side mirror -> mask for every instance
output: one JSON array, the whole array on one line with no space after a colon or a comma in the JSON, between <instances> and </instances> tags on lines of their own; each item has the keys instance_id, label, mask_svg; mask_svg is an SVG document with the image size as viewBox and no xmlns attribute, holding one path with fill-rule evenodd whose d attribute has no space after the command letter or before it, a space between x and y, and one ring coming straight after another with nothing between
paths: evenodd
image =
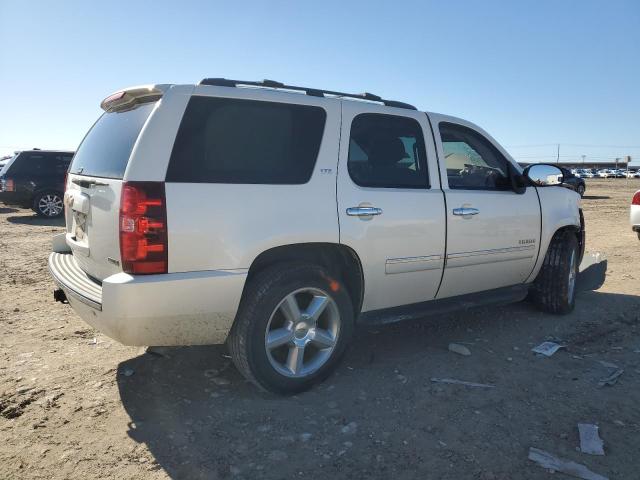
<instances>
[{"instance_id":1,"label":"side mirror","mask_svg":"<svg viewBox=\"0 0 640 480\"><path fill-rule=\"evenodd\" d=\"M558 167L547 164L536 164L528 166L524 171L524 175L536 186L543 186L560 185L563 181L563 173Z\"/></svg>"}]
</instances>

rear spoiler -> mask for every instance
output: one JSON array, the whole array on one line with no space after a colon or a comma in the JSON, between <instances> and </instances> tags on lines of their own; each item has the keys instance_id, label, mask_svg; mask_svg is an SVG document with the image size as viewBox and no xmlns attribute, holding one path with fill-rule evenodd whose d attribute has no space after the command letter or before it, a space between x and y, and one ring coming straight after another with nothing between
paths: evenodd
<instances>
[{"instance_id":1,"label":"rear spoiler","mask_svg":"<svg viewBox=\"0 0 640 480\"><path fill-rule=\"evenodd\" d=\"M140 104L152 102L159 100L163 95L165 91L170 85L148 85L144 86L132 87L118 91L108 96L101 102L100 107L106 112L119 112L133 109Z\"/></svg>"}]
</instances>

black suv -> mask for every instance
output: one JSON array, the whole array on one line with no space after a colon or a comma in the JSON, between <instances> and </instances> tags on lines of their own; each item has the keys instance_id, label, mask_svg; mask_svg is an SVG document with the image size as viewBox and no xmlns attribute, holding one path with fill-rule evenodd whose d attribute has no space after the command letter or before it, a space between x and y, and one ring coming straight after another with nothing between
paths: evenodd
<instances>
[{"instance_id":1,"label":"black suv","mask_svg":"<svg viewBox=\"0 0 640 480\"><path fill-rule=\"evenodd\" d=\"M575 191L582 197L584 196L586 189L586 185L584 179L575 175L568 169L563 167L559 167L563 174L563 181L562 185Z\"/></svg>"},{"instance_id":2,"label":"black suv","mask_svg":"<svg viewBox=\"0 0 640 480\"><path fill-rule=\"evenodd\" d=\"M0 171L0 202L10 205L15 205L27 208L31 208L40 216L48 218L60 217L64 213L63 202L65 177L74 152L35 150L18 152Z\"/></svg>"}]
</instances>

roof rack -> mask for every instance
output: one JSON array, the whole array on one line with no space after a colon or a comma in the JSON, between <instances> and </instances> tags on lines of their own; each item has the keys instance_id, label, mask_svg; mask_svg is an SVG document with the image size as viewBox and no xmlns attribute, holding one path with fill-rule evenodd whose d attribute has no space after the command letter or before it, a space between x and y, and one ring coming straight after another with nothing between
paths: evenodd
<instances>
[{"instance_id":1,"label":"roof rack","mask_svg":"<svg viewBox=\"0 0 640 480\"><path fill-rule=\"evenodd\" d=\"M417 110L415 106L402 102L384 99L376 95L367 92L359 94L346 93L328 90L318 89L288 85L273 80L251 81L234 80L222 78L205 78L199 82L199 85L221 86L228 87L236 87L240 85L271 88L305 92L306 95L317 97L323 97L326 95L378 102L388 106L413 110Z\"/></svg>"}]
</instances>

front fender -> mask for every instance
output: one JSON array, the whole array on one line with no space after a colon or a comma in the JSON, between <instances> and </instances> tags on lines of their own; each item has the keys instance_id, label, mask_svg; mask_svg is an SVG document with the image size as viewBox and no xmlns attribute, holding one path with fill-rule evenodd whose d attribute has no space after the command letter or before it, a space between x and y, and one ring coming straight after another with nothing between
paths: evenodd
<instances>
[{"instance_id":1,"label":"front fender","mask_svg":"<svg viewBox=\"0 0 640 480\"><path fill-rule=\"evenodd\" d=\"M541 224L540 247L537 259L533 270L526 281L528 283L533 282L537 276L542 265L551 240L557 231L563 228L570 227L575 228L577 232L585 232L581 222L580 203L580 196L575 191L559 186L549 186L547 187L536 187L541 209ZM584 250L584 241L582 241L581 250L581 257ZM579 241L583 237L578 237Z\"/></svg>"}]
</instances>

